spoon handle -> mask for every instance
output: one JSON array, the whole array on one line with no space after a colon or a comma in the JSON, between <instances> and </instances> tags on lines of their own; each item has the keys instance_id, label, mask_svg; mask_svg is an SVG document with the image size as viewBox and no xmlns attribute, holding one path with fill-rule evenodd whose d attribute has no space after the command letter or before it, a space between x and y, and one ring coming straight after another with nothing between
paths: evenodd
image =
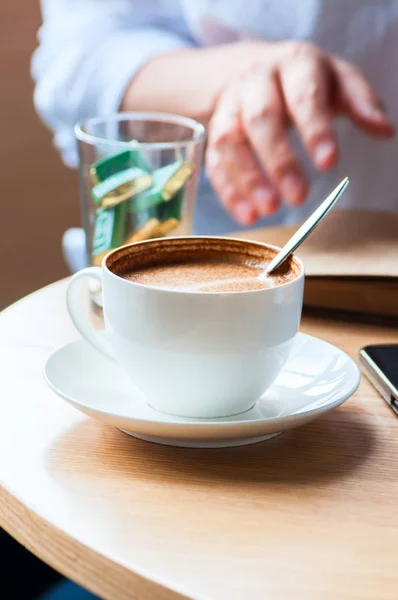
<instances>
[{"instance_id":1,"label":"spoon handle","mask_svg":"<svg viewBox=\"0 0 398 600\"><path fill-rule=\"evenodd\" d=\"M340 197L348 185L349 181L347 176L320 205L294 234L287 243L266 268L266 273L269 274L282 264L297 248L302 243L318 224L326 215Z\"/></svg>"}]
</instances>

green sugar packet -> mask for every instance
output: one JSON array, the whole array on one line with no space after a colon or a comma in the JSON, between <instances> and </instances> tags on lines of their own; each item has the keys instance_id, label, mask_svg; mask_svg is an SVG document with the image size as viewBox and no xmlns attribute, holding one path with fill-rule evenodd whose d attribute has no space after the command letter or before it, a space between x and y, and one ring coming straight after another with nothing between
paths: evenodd
<instances>
[{"instance_id":1,"label":"green sugar packet","mask_svg":"<svg viewBox=\"0 0 398 600\"><path fill-rule=\"evenodd\" d=\"M104 256L112 249L122 245L128 232L128 215L127 204L123 201L144 187L152 184L152 179L142 179L143 175L147 175L149 170L147 163L138 150L126 150L100 160L92 165L90 169L90 175L96 189L93 196L96 203L100 203L102 199L108 195L108 208L99 207L96 211L93 237L92 256L92 263L100 265ZM120 177L107 183L107 179L118 175L121 171L125 173ZM135 180L136 174L140 178L138 182ZM95 186L106 184L99 188ZM134 183L130 184L133 178Z\"/></svg>"},{"instance_id":2,"label":"green sugar packet","mask_svg":"<svg viewBox=\"0 0 398 600\"><path fill-rule=\"evenodd\" d=\"M93 264L100 264L104 255L110 250L118 247L123 244L125 236L127 207L126 204L122 204L106 210L99 207L96 212L93 239L92 255L93 259Z\"/></svg>"},{"instance_id":3,"label":"green sugar packet","mask_svg":"<svg viewBox=\"0 0 398 600\"><path fill-rule=\"evenodd\" d=\"M94 185L104 180L114 174L132 167L137 167L143 171L150 172L151 170L146 160L138 150L126 150L119 153L106 157L95 163L90 168L90 176Z\"/></svg>"},{"instance_id":4,"label":"green sugar packet","mask_svg":"<svg viewBox=\"0 0 398 600\"><path fill-rule=\"evenodd\" d=\"M129 209L130 213L138 213L142 211L147 210L157 205L162 205L167 204L167 206L160 206L158 210L159 214L162 218L168 218L172 217L180 220L181 216L181 209L183 198L183 189L182 189L191 176L195 168L194 163L188 161L184 163L179 161L160 168L152 172L153 184L149 189L138 194L131 199L129 203Z\"/></svg>"},{"instance_id":5,"label":"green sugar packet","mask_svg":"<svg viewBox=\"0 0 398 600\"><path fill-rule=\"evenodd\" d=\"M150 174L137 167L130 167L130 168L120 171L109 176L104 180L96 184L92 189L91 193L95 203L103 208L111 208L129 199L135 195L151 187L153 182L152 177Z\"/></svg>"}]
</instances>

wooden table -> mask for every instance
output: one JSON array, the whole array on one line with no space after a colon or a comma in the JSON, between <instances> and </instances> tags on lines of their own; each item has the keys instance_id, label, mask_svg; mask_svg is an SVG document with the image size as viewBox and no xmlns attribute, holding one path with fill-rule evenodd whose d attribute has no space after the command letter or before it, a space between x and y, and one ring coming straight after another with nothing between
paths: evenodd
<instances>
[{"instance_id":1,"label":"wooden table","mask_svg":"<svg viewBox=\"0 0 398 600\"><path fill-rule=\"evenodd\" d=\"M54 395L45 385L41 373L45 359L58 346L77 338L65 310L65 281L35 293L4 312L0 318L1 386L0 456L0 516L3 527L38 556L70 578L108 599L158 600L184 598L276 600L397 600L398 592L398 419L364 379L354 399L316 422L259 445L223 450L190 450L158 446L134 439L80 414ZM398 330L373 326L305 318L301 329L339 345L356 358L360 347L370 342L398 342Z\"/></svg>"}]
</instances>

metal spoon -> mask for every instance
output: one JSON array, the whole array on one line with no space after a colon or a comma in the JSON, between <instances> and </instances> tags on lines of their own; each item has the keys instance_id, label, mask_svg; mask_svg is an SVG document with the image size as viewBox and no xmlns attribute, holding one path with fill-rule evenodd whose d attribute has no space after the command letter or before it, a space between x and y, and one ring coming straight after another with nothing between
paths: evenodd
<instances>
[{"instance_id":1,"label":"metal spoon","mask_svg":"<svg viewBox=\"0 0 398 600\"><path fill-rule=\"evenodd\" d=\"M347 176L310 216L289 240L270 263L266 267L264 275L260 276L261 277L265 276L271 273L279 267L298 247L308 236L326 215L343 193L349 183L349 180Z\"/></svg>"}]
</instances>

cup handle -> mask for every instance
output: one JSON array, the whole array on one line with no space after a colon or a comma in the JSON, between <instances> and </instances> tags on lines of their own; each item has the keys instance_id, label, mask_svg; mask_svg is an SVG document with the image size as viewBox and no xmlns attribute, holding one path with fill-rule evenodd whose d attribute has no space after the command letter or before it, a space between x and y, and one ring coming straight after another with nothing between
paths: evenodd
<instances>
[{"instance_id":1,"label":"cup handle","mask_svg":"<svg viewBox=\"0 0 398 600\"><path fill-rule=\"evenodd\" d=\"M105 356L112 361L117 362L113 352L109 344L102 336L100 331L96 330L89 320L82 301L83 291L82 283L84 278L94 278L102 284L103 280L102 273L102 268L98 267L89 267L75 273L68 284L66 300L68 312L74 325L84 339Z\"/></svg>"}]
</instances>

